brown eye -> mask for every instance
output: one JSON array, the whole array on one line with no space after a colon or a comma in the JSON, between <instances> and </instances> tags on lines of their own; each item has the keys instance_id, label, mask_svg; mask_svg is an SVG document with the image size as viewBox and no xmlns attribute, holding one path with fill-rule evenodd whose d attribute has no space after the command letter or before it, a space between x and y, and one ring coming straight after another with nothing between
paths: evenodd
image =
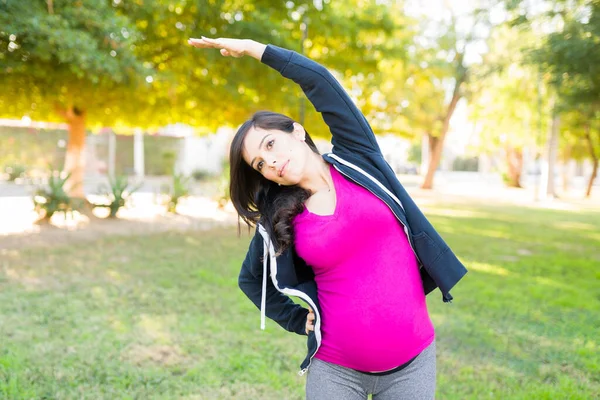
<instances>
[{"instance_id":1,"label":"brown eye","mask_svg":"<svg viewBox=\"0 0 600 400\"><path fill-rule=\"evenodd\" d=\"M257 165L257 169L260 171L262 168L264 164L264 161L260 161Z\"/></svg>"},{"instance_id":2,"label":"brown eye","mask_svg":"<svg viewBox=\"0 0 600 400\"><path fill-rule=\"evenodd\" d=\"M270 140L267 144L267 149L269 149L273 147L274 141L275 140Z\"/></svg>"}]
</instances>

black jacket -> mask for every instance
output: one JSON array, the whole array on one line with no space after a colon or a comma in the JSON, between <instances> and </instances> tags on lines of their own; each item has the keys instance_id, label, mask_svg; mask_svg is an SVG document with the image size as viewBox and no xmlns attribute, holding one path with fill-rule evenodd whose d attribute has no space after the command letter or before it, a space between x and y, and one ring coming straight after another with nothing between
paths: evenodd
<instances>
[{"instance_id":1,"label":"black jacket","mask_svg":"<svg viewBox=\"0 0 600 400\"><path fill-rule=\"evenodd\" d=\"M449 291L468 271L432 226L408 194L382 155L373 132L365 118L341 86L326 68L295 52L268 45L262 57L262 62L280 72L282 76L291 79L299 85L329 127L332 135L333 151L322 157L348 179L362 186L386 203L402 225L419 262L424 291L427 295L436 288L440 289L444 303L453 299ZM265 314L289 331L304 335L307 309L293 302L289 296L299 297L313 309L315 314L314 331L309 333L307 342L308 353L301 365L300 375L306 371L321 342L321 322L316 283L312 269L290 248L276 257L273 245L265 229L259 223L239 275L239 286L255 305L261 309L261 328L264 329Z\"/></svg>"}]
</instances>

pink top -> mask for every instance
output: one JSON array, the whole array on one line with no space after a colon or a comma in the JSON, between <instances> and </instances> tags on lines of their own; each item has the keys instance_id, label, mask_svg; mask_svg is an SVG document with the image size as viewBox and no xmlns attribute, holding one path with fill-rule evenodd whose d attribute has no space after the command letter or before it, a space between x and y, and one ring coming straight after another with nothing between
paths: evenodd
<instances>
[{"instance_id":1,"label":"pink top","mask_svg":"<svg viewBox=\"0 0 600 400\"><path fill-rule=\"evenodd\" d=\"M337 203L333 215L323 216L312 213L306 209L294 219L296 251L314 270L322 316L321 326L322 343L315 357L324 361L361 371L372 372L382 372L398 367L416 356L433 341L435 333L429 317L417 261L401 224L386 204L367 190L343 177L334 167L330 167L336 193Z\"/></svg>"}]
</instances>

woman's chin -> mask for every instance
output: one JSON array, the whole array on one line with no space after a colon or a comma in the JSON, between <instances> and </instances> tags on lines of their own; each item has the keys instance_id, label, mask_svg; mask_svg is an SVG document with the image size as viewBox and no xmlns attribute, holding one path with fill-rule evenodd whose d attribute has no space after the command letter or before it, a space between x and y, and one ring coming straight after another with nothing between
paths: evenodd
<instances>
[{"instance_id":1,"label":"woman's chin","mask_svg":"<svg viewBox=\"0 0 600 400\"><path fill-rule=\"evenodd\" d=\"M281 183L280 181L281 186L295 186L299 184L299 179L293 179L293 177L286 177Z\"/></svg>"}]
</instances>

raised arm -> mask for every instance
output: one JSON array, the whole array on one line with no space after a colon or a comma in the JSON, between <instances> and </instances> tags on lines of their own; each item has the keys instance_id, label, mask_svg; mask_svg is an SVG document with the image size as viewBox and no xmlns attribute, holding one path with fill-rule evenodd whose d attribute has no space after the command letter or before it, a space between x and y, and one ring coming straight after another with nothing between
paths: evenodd
<instances>
[{"instance_id":1,"label":"raised arm","mask_svg":"<svg viewBox=\"0 0 600 400\"><path fill-rule=\"evenodd\" d=\"M365 152L381 152L373 132L365 117L354 104L349 96L340 84L325 67L295 52L271 45L266 45L250 40L226 39L190 39L190 45L204 48L211 47L220 49L222 55L227 56L240 57L244 55L249 55L278 71L281 75L296 82L302 89L309 100L322 115L331 132L333 145L339 149L352 152L360 151Z\"/></svg>"}]
</instances>

